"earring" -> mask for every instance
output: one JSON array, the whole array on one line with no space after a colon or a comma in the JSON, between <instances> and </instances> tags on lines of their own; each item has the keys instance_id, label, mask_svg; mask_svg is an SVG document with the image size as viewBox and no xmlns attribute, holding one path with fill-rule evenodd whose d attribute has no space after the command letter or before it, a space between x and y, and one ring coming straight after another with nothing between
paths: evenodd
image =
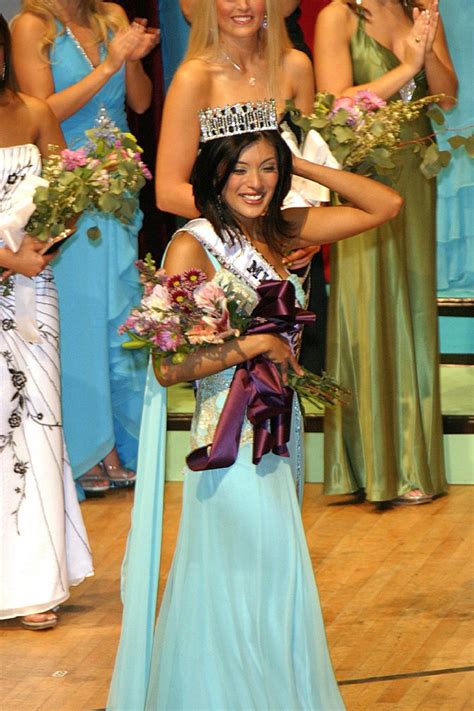
<instances>
[{"instance_id":1,"label":"earring","mask_svg":"<svg viewBox=\"0 0 474 711\"><path fill-rule=\"evenodd\" d=\"M218 195L216 203L216 207L218 215L221 221L224 222L225 218L224 214L223 205L221 197L221 195Z\"/></svg>"},{"instance_id":2,"label":"earring","mask_svg":"<svg viewBox=\"0 0 474 711\"><path fill-rule=\"evenodd\" d=\"M4 82L6 74L6 66L4 61L3 66L0 76L0 81Z\"/></svg>"},{"instance_id":3,"label":"earring","mask_svg":"<svg viewBox=\"0 0 474 711\"><path fill-rule=\"evenodd\" d=\"M264 17L262 23L262 25L261 25L264 30L267 30L268 28L268 17L266 13L265 12Z\"/></svg>"}]
</instances>

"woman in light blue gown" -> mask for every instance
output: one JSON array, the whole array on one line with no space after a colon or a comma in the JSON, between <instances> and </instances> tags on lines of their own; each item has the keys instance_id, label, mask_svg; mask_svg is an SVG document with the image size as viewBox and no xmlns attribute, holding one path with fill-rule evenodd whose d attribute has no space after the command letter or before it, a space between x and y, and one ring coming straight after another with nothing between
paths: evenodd
<instances>
[{"instance_id":1,"label":"woman in light blue gown","mask_svg":"<svg viewBox=\"0 0 474 711\"><path fill-rule=\"evenodd\" d=\"M131 358L123 351L117 329L130 309L141 298L138 276L134 263L137 257L137 236L143 216L138 210L130 225L124 225L110 216L94 214L84 216L77 225L77 231L64 246L53 268L59 294L61 341L62 404L65 434L74 475L88 492L104 491L111 485L129 485L135 478L136 453L145 377L145 363L141 353ZM22 13L15 22L13 30L14 63L20 86L26 92L46 99L60 121L69 148L76 149L86 142L85 130L111 122L126 132L125 100L137 113L146 110L151 101L151 84L139 61L156 42L156 36L136 23L129 27L124 12L118 5L90 0L80 3L63 0L55 5L44 0L24 0ZM85 234L92 225L100 227L101 237L93 243Z\"/></svg>"},{"instance_id":2,"label":"woman in light blue gown","mask_svg":"<svg viewBox=\"0 0 474 711\"><path fill-rule=\"evenodd\" d=\"M287 456L275 446L258 461L253 429L246 417L235 441L240 444L234 460L214 459L218 436L216 426L239 365L260 356L278 365L284 382L289 367L300 373L293 352L297 336L293 330L288 339L275 334L245 335L223 344L200 349L179 365L163 363L156 382L150 365L141 430L137 487L132 526L123 573L124 614L122 632L107 709L206 711L269 711L297 709L336 711L344 708L332 670L318 598L294 485L303 469L301 415L296 397L293 403ZM349 236L363 224L379 224L397 213L401 202L397 193L372 181L294 158L293 172L339 191L352 207L280 209L291 179L291 152L278 134L274 102L272 112L255 103L226 108L224 121L221 109L205 112L208 134L194 168L193 186L196 204L204 217L190 221L172 238L163 267L172 275L197 266L211 278L217 271L227 270L254 294L262 283L295 281L283 264L284 247L330 242ZM161 541L161 518L166 427L165 386L193 379L200 379L192 428L192 448L200 461L188 459L184 482L182 515L176 551L154 635L153 631ZM303 298L297 281L289 301ZM207 463L207 445L214 441Z\"/></svg>"}]
</instances>

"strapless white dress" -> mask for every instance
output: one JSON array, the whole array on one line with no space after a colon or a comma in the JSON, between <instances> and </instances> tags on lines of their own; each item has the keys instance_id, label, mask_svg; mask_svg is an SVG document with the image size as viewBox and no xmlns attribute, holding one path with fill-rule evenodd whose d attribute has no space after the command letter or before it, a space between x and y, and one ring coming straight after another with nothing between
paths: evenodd
<instances>
[{"instance_id":1,"label":"strapless white dress","mask_svg":"<svg viewBox=\"0 0 474 711\"><path fill-rule=\"evenodd\" d=\"M41 343L28 343L19 333L15 323L15 277L12 293L6 297L0 289L0 505L2 540L0 548L0 620L45 611L69 598L69 588L93 574L91 554L64 445L61 417L58 343L59 337L56 289L51 270L47 269L34 279L36 295L36 316ZM41 159L37 146L28 144L0 149L0 213L12 211L15 191L27 173L40 173Z\"/></svg>"}]
</instances>

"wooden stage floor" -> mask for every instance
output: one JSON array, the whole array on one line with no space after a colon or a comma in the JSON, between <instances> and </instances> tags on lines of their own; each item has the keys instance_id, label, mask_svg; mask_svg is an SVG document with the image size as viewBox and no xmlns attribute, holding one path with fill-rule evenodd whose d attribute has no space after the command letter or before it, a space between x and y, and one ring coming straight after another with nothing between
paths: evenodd
<instances>
[{"instance_id":1,"label":"wooden stage floor","mask_svg":"<svg viewBox=\"0 0 474 711\"><path fill-rule=\"evenodd\" d=\"M400 507L377 512L372 504L353 504L322 496L320 484L306 485L303 518L320 592L334 666L348 711L441 711L472 711L474 707L474 636L470 615L474 564L472 540L474 501L474 487L452 486L450 495L425 506ZM104 498L86 501L82 508L94 553L96 575L74 590L69 601L62 606L60 625L55 629L37 633L22 629L15 620L0 623L0 662L2 678L1 711L88 711L104 707L120 626L119 571L128 528L132 492L112 492ZM162 583L170 565L178 525L181 491L180 483L167 483L165 522L167 535L164 547Z\"/></svg>"}]
</instances>

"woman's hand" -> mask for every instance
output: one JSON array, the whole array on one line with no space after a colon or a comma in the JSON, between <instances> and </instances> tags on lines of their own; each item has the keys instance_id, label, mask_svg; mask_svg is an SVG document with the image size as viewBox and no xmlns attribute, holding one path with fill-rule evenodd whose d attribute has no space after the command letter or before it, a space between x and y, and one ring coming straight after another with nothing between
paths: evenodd
<instances>
[{"instance_id":1,"label":"woman's hand","mask_svg":"<svg viewBox=\"0 0 474 711\"><path fill-rule=\"evenodd\" d=\"M433 51L433 46L438 29L439 25L439 19L438 0L432 0L427 9L429 13L429 25L425 49L425 54L428 54Z\"/></svg>"},{"instance_id":2,"label":"woman's hand","mask_svg":"<svg viewBox=\"0 0 474 711\"><path fill-rule=\"evenodd\" d=\"M49 263L53 258L54 255L48 256L40 254L44 247L44 243L28 235L26 235L20 248L16 253L6 248L3 251L1 263L9 270L2 273L2 280L4 280L14 273L19 273L25 276L32 277L38 275Z\"/></svg>"},{"instance_id":3,"label":"woman's hand","mask_svg":"<svg viewBox=\"0 0 474 711\"><path fill-rule=\"evenodd\" d=\"M264 349L261 353L269 360L278 365L282 378L283 384L288 385L288 370L290 367L299 375L303 375L304 372L296 359L289 343L283 336L272 334L264 334Z\"/></svg>"},{"instance_id":4,"label":"woman's hand","mask_svg":"<svg viewBox=\"0 0 474 711\"><path fill-rule=\"evenodd\" d=\"M130 26L118 30L109 45L108 55L103 63L110 68L113 73L117 72L126 61L136 61L147 55L156 45L159 40L159 30L147 30L143 22L134 21Z\"/></svg>"},{"instance_id":5,"label":"woman's hand","mask_svg":"<svg viewBox=\"0 0 474 711\"><path fill-rule=\"evenodd\" d=\"M406 65L410 67L414 76L424 66L426 50L430 26L430 13L427 9L420 12L416 7L413 11L413 25L409 33L405 42L403 61Z\"/></svg>"},{"instance_id":6,"label":"woman's hand","mask_svg":"<svg viewBox=\"0 0 474 711\"><path fill-rule=\"evenodd\" d=\"M299 270L309 265L314 255L321 250L321 245L314 245L293 250L281 260L288 269L295 270Z\"/></svg>"}]
</instances>

